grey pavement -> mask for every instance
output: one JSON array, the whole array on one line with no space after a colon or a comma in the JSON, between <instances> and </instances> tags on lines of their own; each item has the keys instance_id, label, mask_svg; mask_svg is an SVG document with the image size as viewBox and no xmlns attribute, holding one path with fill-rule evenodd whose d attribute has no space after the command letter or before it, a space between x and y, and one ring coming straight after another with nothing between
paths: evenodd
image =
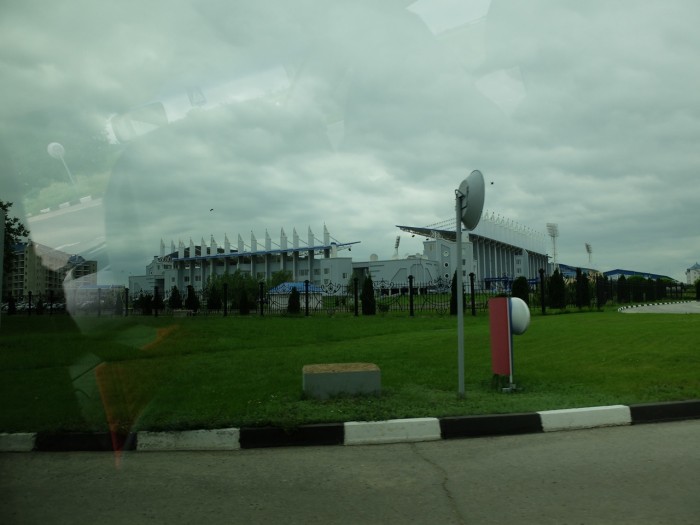
<instances>
[{"instance_id":1,"label":"grey pavement","mask_svg":"<svg viewBox=\"0 0 700 525\"><path fill-rule=\"evenodd\" d=\"M458 439L421 443L343 447L301 447L241 450L228 452L127 452L118 458L112 453L69 452L59 453L0 453L0 520L3 524L64 523L136 524L145 523L389 524L396 523L455 524L527 523L546 524L697 524L700 520L700 419L679 422L474 439Z\"/></svg>"}]
</instances>

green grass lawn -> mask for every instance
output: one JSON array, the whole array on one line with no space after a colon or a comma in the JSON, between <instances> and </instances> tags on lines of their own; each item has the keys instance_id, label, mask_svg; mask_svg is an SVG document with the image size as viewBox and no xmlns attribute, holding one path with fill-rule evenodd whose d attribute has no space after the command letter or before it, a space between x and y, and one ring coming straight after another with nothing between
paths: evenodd
<instances>
[{"instance_id":1,"label":"green grass lawn","mask_svg":"<svg viewBox=\"0 0 700 525\"><path fill-rule=\"evenodd\" d=\"M82 319L79 330L67 316L3 317L0 335L0 431L181 429L271 425L290 427L305 423L512 412L700 398L700 317L691 315L625 314L612 311L535 316L527 333L515 337L515 380L520 390L504 394L492 386L488 316L465 317L466 399L458 398L456 318L447 316L303 317L102 318ZM302 368L306 363L371 362L381 367L382 396L338 397L324 402L302 397Z\"/></svg>"}]
</instances>

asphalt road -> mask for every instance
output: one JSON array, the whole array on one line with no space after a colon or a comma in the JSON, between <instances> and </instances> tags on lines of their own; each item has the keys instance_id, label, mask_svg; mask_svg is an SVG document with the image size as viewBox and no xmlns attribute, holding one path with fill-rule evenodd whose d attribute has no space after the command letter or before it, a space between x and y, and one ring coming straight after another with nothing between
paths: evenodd
<instances>
[{"instance_id":1,"label":"asphalt road","mask_svg":"<svg viewBox=\"0 0 700 525\"><path fill-rule=\"evenodd\" d=\"M389 524L395 523L456 524L696 524L700 522L700 419L681 422L490 438L448 440L413 444L257 449L228 452L129 452L118 459L111 453L6 453L0 455L0 519L3 524L63 523L138 524L144 523Z\"/></svg>"}]
</instances>

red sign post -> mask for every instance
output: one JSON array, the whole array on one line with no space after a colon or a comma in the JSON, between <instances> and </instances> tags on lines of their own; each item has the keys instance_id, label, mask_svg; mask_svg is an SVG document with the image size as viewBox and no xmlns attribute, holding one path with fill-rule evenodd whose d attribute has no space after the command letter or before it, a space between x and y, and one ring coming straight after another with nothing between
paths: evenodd
<instances>
[{"instance_id":1,"label":"red sign post","mask_svg":"<svg viewBox=\"0 0 700 525\"><path fill-rule=\"evenodd\" d=\"M492 367L493 373L497 375L509 376L510 384L507 390L512 392L515 388L513 381L513 334L519 335L525 332L530 322L529 308L525 302L518 298L499 297L488 300L491 343Z\"/></svg>"}]
</instances>

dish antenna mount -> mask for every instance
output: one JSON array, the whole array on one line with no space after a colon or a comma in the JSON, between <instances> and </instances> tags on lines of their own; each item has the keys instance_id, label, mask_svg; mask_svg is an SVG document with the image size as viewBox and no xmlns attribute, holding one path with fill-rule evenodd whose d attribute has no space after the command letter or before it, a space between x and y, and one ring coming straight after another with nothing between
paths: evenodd
<instances>
[{"instance_id":1,"label":"dish antenna mount","mask_svg":"<svg viewBox=\"0 0 700 525\"><path fill-rule=\"evenodd\" d=\"M472 231L477 227L482 215L485 197L485 187L483 175L479 170L474 170L468 177L464 179L455 192L456 228L456 257L457 261L456 270L456 287L459 295L463 295L462 232L462 224L467 231ZM458 339L458 391L461 398L465 396L464 361L464 307L462 297L457 297Z\"/></svg>"}]
</instances>

